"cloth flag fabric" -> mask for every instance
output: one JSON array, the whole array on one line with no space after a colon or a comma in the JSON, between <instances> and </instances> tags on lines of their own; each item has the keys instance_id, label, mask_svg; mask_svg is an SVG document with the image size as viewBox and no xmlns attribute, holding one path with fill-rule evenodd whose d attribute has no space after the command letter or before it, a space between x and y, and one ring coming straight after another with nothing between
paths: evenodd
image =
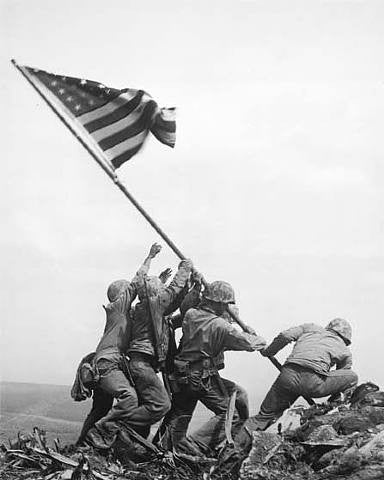
<instances>
[{"instance_id":1,"label":"cloth flag fabric","mask_svg":"<svg viewBox=\"0 0 384 480\"><path fill-rule=\"evenodd\" d=\"M122 90L107 87L99 82L53 74L34 68L23 66L21 68L25 74L47 97L59 112L65 114L82 134L86 138L101 151L104 159L114 168L118 168L140 150L150 131L159 141L171 147L175 145L176 124L174 108L160 108L146 91L127 88Z\"/></svg>"}]
</instances>

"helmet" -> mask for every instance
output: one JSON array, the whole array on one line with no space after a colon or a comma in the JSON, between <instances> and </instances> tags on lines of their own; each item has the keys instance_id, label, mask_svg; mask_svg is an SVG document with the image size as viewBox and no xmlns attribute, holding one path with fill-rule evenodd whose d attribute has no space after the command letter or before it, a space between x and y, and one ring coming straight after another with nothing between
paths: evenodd
<instances>
[{"instance_id":1,"label":"helmet","mask_svg":"<svg viewBox=\"0 0 384 480\"><path fill-rule=\"evenodd\" d=\"M327 330L331 330L333 331L343 338L348 346L351 342L352 330L351 326L348 321L345 320L340 318L336 318L329 322L329 323L326 328Z\"/></svg>"},{"instance_id":2,"label":"helmet","mask_svg":"<svg viewBox=\"0 0 384 480\"><path fill-rule=\"evenodd\" d=\"M122 279L123 280L117 280L111 283L108 288L107 292L107 296L110 302L112 302L116 301L119 296L130 286L130 282L126 280Z\"/></svg>"},{"instance_id":3,"label":"helmet","mask_svg":"<svg viewBox=\"0 0 384 480\"><path fill-rule=\"evenodd\" d=\"M152 297L157 296L160 292L164 291L166 287L163 283L158 277L154 276L150 276L145 278L143 282L140 282L140 285L138 289L138 296L140 300L142 300L148 297Z\"/></svg>"},{"instance_id":4,"label":"helmet","mask_svg":"<svg viewBox=\"0 0 384 480\"><path fill-rule=\"evenodd\" d=\"M210 283L203 293L203 298L219 303L223 303L227 304L231 303L235 303L235 296L234 291L232 287L229 283L222 281L215 281Z\"/></svg>"}]
</instances>

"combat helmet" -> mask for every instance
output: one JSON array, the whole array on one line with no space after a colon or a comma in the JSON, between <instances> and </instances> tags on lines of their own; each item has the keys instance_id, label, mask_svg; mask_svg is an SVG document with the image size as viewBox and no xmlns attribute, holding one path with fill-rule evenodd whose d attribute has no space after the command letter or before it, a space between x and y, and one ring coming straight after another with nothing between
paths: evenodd
<instances>
[{"instance_id":1,"label":"combat helmet","mask_svg":"<svg viewBox=\"0 0 384 480\"><path fill-rule=\"evenodd\" d=\"M124 279L120 279L122 280L117 280L111 283L108 288L107 292L107 296L110 302L112 302L116 301L119 296L127 289L129 288L130 284L130 282Z\"/></svg>"},{"instance_id":2,"label":"combat helmet","mask_svg":"<svg viewBox=\"0 0 384 480\"><path fill-rule=\"evenodd\" d=\"M231 303L235 303L235 296L233 288L230 284L224 281L215 281L210 283L203 293L203 297L208 300L219 303L229 304Z\"/></svg>"},{"instance_id":3,"label":"combat helmet","mask_svg":"<svg viewBox=\"0 0 384 480\"><path fill-rule=\"evenodd\" d=\"M349 322L343 319L339 318L336 318L331 321L330 321L325 329L333 331L343 338L343 339L347 345L351 344L352 330L351 326Z\"/></svg>"}]
</instances>

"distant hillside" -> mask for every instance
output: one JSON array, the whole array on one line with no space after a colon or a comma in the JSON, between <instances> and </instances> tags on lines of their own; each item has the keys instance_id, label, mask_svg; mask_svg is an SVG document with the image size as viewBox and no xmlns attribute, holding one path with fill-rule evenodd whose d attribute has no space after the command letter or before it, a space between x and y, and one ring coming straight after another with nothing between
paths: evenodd
<instances>
[{"instance_id":1,"label":"distant hillside","mask_svg":"<svg viewBox=\"0 0 384 480\"><path fill-rule=\"evenodd\" d=\"M92 399L81 402L74 402L70 396L70 386L5 382L1 382L0 425L0 442L16 437L19 432L31 432L34 426L45 429L49 440L59 437L63 443L72 443L76 441L83 422L92 405ZM191 424L192 430L198 427L207 420L210 414L202 405L197 409Z\"/></svg>"},{"instance_id":2,"label":"distant hillside","mask_svg":"<svg viewBox=\"0 0 384 480\"><path fill-rule=\"evenodd\" d=\"M91 406L91 401L79 402L74 402L70 396L70 387L59 385L34 384L24 383L1 382L1 412L29 414L77 422L81 422Z\"/></svg>"},{"instance_id":3,"label":"distant hillside","mask_svg":"<svg viewBox=\"0 0 384 480\"><path fill-rule=\"evenodd\" d=\"M91 408L91 399L84 402L74 402L70 396L70 387L66 386L5 382L1 382L1 399L0 410L1 414L0 427L0 437L1 441L17 436L18 432L30 432L35 425L46 430L49 440L59 436L64 443L71 443L75 441L81 428L82 422Z\"/></svg>"}]
</instances>

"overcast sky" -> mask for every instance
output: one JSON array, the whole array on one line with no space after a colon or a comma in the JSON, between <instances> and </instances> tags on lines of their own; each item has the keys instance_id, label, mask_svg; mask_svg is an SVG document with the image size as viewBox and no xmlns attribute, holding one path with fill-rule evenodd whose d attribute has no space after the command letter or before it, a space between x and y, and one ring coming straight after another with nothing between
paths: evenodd
<instances>
[{"instance_id":1,"label":"overcast sky","mask_svg":"<svg viewBox=\"0 0 384 480\"><path fill-rule=\"evenodd\" d=\"M4 264L0 287L2 299L2 379L12 381L71 384L80 357L94 349L103 330L107 286L114 278L131 278L153 242L160 239L10 63L10 59L56 73L95 80L116 88L144 88L163 106L177 106L177 145L173 151L151 137L142 152L117 172L125 184L186 255L190 256L209 280L224 279L234 284L242 318L270 341L282 329L305 322L324 324L338 315L352 322L355 368L362 381L372 380L384 386L382 343L384 336L384 168L383 164L384 68L384 3L380 1L270 1L101 1L1 0L1 90L2 170L0 192L2 208L1 254ZM273 365L256 353L228 354L225 375L243 384L256 397L264 394L276 375ZM175 255L165 246L160 257L154 261L153 272L178 264ZM288 346L279 356L282 361L290 350Z\"/></svg>"}]
</instances>

